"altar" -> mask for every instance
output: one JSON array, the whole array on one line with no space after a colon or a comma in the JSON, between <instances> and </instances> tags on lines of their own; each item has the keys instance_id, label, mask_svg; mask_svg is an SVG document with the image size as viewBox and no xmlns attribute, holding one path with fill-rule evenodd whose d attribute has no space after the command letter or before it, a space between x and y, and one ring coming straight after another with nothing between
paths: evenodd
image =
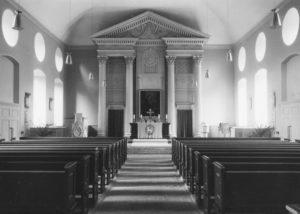
<instances>
[{"instance_id":1,"label":"altar","mask_svg":"<svg viewBox=\"0 0 300 214\"><path fill-rule=\"evenodd\" d=\"M169 139L169 123L165 121L162 121L159 114L156 116L152 116L153 112L151 108L150 108L148 112L149 116L145 116L141 115L140 116L136 121L135 114L134 117L134 122L130 124L131 130L131 134L130 138L133 139L160 139L164 138Z\"/></svg>"},{"instance_id":2,"label":"altar","mask_svg":"<svg viewBox=\"0 0 300 214\"><path fill-rule=\"evenodd\" d=\"M151 138L151 139L155 139L162 138L162 122L156 122L149 121L145 122L139 122L137 123L138 135L137 137L140 139Z\"/></svg>"}]
</instances>

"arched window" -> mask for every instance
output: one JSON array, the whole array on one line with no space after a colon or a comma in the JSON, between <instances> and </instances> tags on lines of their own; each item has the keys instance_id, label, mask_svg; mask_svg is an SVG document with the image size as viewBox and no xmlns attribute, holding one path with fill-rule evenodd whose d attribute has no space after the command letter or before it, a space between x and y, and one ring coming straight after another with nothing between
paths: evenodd
<instances>
[{"instance_id":1,"label":"arched window","mask_svg":"<svg viewBox=\"0 0 300 214\"><path fill-rule=\"evenodd\" d=\"M60 79L56 78L54 82L54 125L58 126L62 126L63 124L63 83Z\"/></svg>"},{"instance_id":2,"label":"arched window","mask_svg":"<svg viewBox=\"0 0 300 214\"><path fill-rule=\"evenodd\" d=\"M255 124L258 126L266 126L267 124L267 70L265 69L261 69L255 74L254 85L255 83L254 89L255 87L254 98L255 98L254 102L255 118Z\"/></svg>"},{"instance_id":3,"label":"arched window","mask_svg":"<svg viewBox=\"0 0 300 214\"><path fill-rule=\"evenodd\" d=\"M33 125L36 126L45 126L46 124L46 75L41 70L37 69L35 71L34 69L33 86Z\"/></svg>"},{"instance_id":4,"label":"arched window","mask_svg":"<svg viewBox=\"0 0 300 214\"><path fill-rule=\"evenodd\" d=\"M241 126L246 126L247 124L247 81L244 77L243 79L239 80L238 85L238 125Z\"/></svg>"}]
</instances>

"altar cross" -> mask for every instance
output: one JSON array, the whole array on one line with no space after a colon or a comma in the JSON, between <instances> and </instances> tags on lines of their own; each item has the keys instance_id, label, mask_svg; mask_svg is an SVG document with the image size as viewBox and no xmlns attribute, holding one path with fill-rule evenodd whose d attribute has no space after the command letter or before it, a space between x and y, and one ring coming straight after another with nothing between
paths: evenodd
<instances>
[{"instance_id":1,"label":"altar cross","mask_svg":"<svg viewBox=\"0 0 300 214\"><path fill-rule=\"evenodd\" d=\"M148 112L145 113L149 114L150 119L152 117L152 113L153 115L154 113L151 108L150 108Z\"/></svg>"}]
</instances>

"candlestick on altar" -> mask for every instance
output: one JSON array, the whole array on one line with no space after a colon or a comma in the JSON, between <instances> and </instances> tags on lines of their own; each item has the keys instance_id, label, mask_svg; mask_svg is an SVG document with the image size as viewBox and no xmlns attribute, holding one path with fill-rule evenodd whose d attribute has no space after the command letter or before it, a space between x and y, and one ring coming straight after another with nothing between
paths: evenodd
<instances>
[{"instance_id":1,"label":"candlestick on altar","mask_svg":"<svg viewBox=\"0 0 300 214\"><path fill-rule=\"evenodd\" d=\"M166 123L168 120L168 115L166 113Z\"/></svg>"},{"instance_id":2,"label":"candlestick on altar","mask_svg":"<svg viewBox=\"0 0 300 214\"><path fill-rule=\"evenodd\" d=\"M135 122L135 114L133 114L133 122Z\"/></svg>"}]
</instances>

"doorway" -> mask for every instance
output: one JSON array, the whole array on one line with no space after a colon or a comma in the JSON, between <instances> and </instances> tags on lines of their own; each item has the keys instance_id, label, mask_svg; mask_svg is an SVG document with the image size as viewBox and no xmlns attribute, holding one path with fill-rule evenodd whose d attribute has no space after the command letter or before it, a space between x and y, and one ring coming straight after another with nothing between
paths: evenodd
<instances>
[{"instance_id":1,"label":"doorway","mask_svg":"<svg viewBox=\"0 0 300 214\"><path fill-rule=\"evenodd\" d=\"M120 109L122 110L108 110L108 137L123 137L124 135L124 110Z\"/></svg>"},{"instance_id":2,"label":"doorway","mask_svg":"<svg viewBox=\"0 0 300 214\"><path fill-rule=\"evenodd\" d=\"M192 110L178 110L177 113L177 137L193 137L192 130Z\"/></svg>"}]
</instances>

